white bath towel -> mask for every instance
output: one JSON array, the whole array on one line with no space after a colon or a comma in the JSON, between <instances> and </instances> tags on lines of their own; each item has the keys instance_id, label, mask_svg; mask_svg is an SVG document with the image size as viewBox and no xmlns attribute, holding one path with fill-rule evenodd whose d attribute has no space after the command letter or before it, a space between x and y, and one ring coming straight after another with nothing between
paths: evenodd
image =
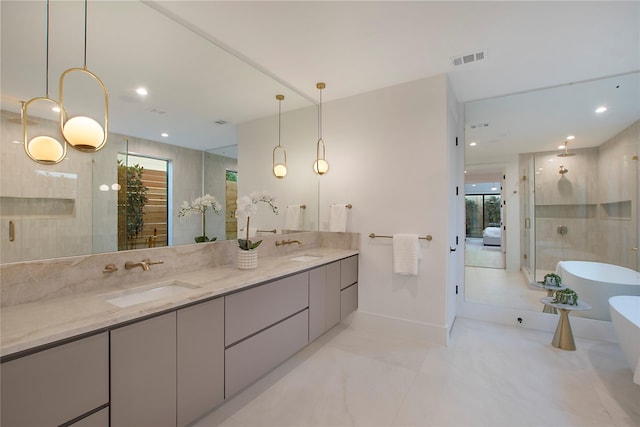
<instances>
[{"instance_id":1,"label":"white bath towel","mask_svg":"<svg viewBox=\"0 0 640 427\"><path fill-rule=\"evenodd\" d=\"M334 232L346 232L347 218L347 209L346 204L335 204L330 206L329 231Z\"/></svg>"},{"instance_id":2,"label":"white bath towel","mask_svg":"<svg viewBox=\"0 0 640 427\"><path fill-rule=\"evenodd\" d=\"M393 257L394 273L406 275L418 275L418 265L420 257L420 249L418 235L416 234L393 234Z\"/></svg>"},{"instance_id":3,"label":"white bath towel","mask_svg":"<svg viewBox=\"0 0 640 427\"><path fill-rule=\"evenodd\" d=\"M288 205L286 213L286 221L285 228L289 230L302 230L302 222L303 218L301 206L299 205Z\"/></svg>"}]
</instances>

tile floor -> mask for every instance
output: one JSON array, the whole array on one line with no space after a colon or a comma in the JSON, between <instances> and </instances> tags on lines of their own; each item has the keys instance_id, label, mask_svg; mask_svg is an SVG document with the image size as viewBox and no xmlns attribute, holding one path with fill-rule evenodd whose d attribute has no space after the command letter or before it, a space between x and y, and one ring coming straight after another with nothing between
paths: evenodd
<instances>
[{"instance_id":1,"label":"tile floor","mask_svg":"<svg viewBox=\"0 0 640 427\"><path fill-rule=\"evenodd\" d=\"M260 380L199 421L197 427L230 426L304 427L309 426L459 426L463 427L578 426L640 426L640 386L635 385L620 348L614 344L576 338L577 351L571 353L550 346L551 333L458 318L453 326L450 346L441 347L398 336L389 336L355 325L340 324Z\"/></svg>"}]
</instances>

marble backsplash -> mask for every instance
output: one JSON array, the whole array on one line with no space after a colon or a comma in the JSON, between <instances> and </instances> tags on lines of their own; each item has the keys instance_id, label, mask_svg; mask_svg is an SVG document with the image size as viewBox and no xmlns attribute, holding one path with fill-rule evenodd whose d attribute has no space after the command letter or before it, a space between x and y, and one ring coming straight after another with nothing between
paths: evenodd
<instances>
[{"instance_id":1,"label":"marble backsplash","mask_svg":"<svg viewBox=\"0 0 640 427\"><path fill-rule=\"evenodd\" d=\"M209 268L227 264L235 264L238 248L236 240L145 249L14 263L0 265L0 307L5 307L69 295L101 288L128 288L136 284L157 281L171 274L192 271L205 267ZM263 243L258 247L258 257L286 255L298 251L304 252L319 247L325 247L356 250L360 248L360 233L301 232L296 234L262 236ZM139 262L147 258L153 262L162 261L162 264L152 265L147 272L138 267L130 270L124 268L125 261ZM276 247L275 242L284 239L300 240L301 245L293 244ZM113 272L104 272L106 264L115 264L118 270Z\"/></svg>"}]
</instances>

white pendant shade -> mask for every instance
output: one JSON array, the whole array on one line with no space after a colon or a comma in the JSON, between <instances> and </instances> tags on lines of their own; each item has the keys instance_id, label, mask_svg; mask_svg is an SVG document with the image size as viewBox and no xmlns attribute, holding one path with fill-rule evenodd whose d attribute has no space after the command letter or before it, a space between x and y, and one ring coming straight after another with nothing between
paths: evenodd
<instances>
[{"instance_id":1,"label":"white pendant shade","mask_svg":"<svg viewBox=\"0 0 640 427\"><path fill-rule=\"evenodd\" d=\"M321 175L322 175L328 172L329 168L328 161L327 163L325 159L320 159L316 161L315 160L313 167L315 173Z\"/></svg>"},{"instance_id":2,"label":"white pendant shade","mask_svg":"<svg viewBox=\"0 0 640 427\"><path fill-rule=\"evenodd\" d=\"M64 124L62 131L66 141L76 148L83 149L94 150L102 145L104 141L104 130L98 122L88 117L82 116L78 116L70 119Z\"/></svg>"},{"instance_id":3,"label":"white pendant shade","mask_svg":"<svg viewBox=\"0 0 640 427\"><path fill-rule=\"evenodd\" d=\"M54 138L47 136L39 136L34 138L28 143L27 148L28 152L34 160L47 163L56 163L62 160L64 153L64 149L62 144Z\"/></svg>"},{"instance_id":4,"label":"white pendant shade","mask_svg":"<svg viewBox=\"0 0 640 427\"><path fill-rule=\"evenodd\" d=\"M287 173L287 169L285 165L281 164L278 164L274 165L273 170L274 175L278 178L283 178L285 177Z\"/></svg>"}]
</instances>

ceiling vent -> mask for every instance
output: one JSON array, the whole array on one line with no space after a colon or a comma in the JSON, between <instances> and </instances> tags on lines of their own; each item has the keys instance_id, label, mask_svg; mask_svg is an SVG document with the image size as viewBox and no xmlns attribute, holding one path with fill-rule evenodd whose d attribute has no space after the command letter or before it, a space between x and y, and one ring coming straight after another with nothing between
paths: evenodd
<instances>
[{"instance_id":1,"label":"ceiling vent","mask_svg":"<svg viewBox=\"0 0 640 427\"><path fill-rule=\"evenodd\" d=\"M452 65L455 67L477 62L482 61L487 59L487 49L476 52L462 55L451 58Z\"/></svg>"},{"instance_id":2,"label":"ceiling vent","mask_svg":"<svg viewBox=\"0 0 640 427\"><path fill-rule=\"evenodd\" d=\"M485 122L481 123L477 123L469 125L470 128L472 129L476 129L485 128L489 126L489 123Z\"/></svg>"}]
</instances>

